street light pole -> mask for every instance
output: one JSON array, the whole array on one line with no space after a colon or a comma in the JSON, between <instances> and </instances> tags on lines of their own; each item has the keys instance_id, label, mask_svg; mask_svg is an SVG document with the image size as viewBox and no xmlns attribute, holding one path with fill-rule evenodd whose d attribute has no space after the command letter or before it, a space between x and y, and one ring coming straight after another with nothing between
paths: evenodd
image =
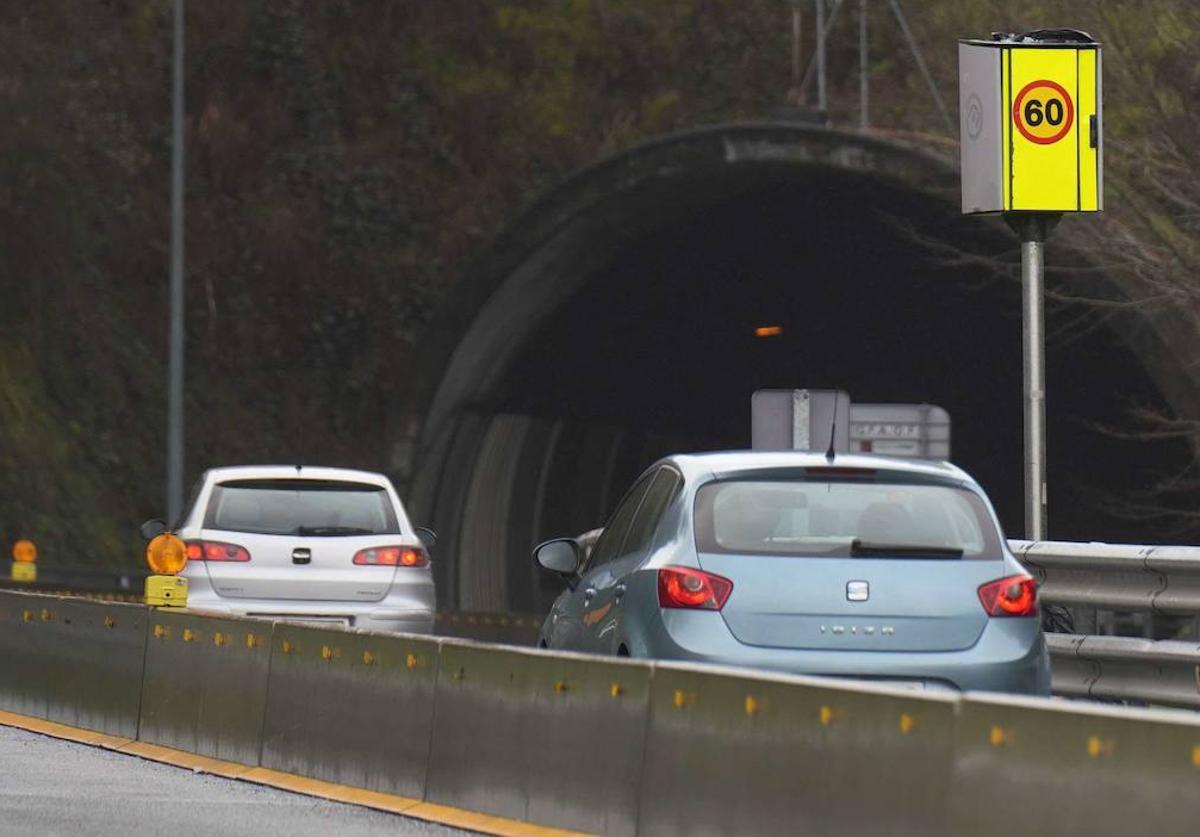
<instances>
[{"instance_id":1,"label":"street light pole","mask_svg":"<svg viewBox=\"0 0 1200 837\"><path fill-rule=\"evenodd\" d=\"M169 315L168 424L167 462L167 499L168 521L172 526L180 519L183 509L184 425L183 394L184 364L184 139L183 130L184 96L184 0L174 0L172 150Z\"/></svg>"}]
</instances>

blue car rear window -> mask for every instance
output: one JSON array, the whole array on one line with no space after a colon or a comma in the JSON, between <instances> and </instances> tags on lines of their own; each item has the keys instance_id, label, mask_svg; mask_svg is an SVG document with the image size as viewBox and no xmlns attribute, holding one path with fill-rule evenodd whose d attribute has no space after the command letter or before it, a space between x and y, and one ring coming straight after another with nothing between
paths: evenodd
<instances>
[{"instance_id":1,"label":"blue car rear window","mask_svg":"<svg viewBox=\"0 0 1200 837\"><path fill-rule=\"evenodd\" d=\"M999 558L1002 553L1000 534L982 499L970 489L941 484L916 484L849 479L827 480L796 479L782 480L758 479L712 482L698 489L695 504L695 538L700 552L804 557L873 556L921 557L923 549L932 557Z\"/></svg>"}]
</instances>

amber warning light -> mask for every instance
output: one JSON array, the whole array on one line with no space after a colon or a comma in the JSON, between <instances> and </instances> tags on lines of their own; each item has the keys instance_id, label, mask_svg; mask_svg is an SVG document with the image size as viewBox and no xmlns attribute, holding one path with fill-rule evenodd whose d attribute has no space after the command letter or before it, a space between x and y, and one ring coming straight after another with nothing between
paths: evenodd
<instances>
[{"instance_id":1,"label":"amber warning light","mask_svg":"<svg viewBox=\"0 0 1200 837\"><path fill-rule=\"evenodd\" d=\"M754 331L755 336L760 338L767 337L773 337L782 335L783 331L782 327L777 325L771 326L760 326L755 328Z\"/></svg>"},{"instance_id":2,"label":"amber warning light","mask_svg":"<svg viewBox=\"0 0 1200 837\"><path fill-rule=\"evenodd\" d=\"M146 560L153 574L147 577L145 591L146 604L155 606L186 607L188 586L187 579L177 575L182 571L188 560L187 547L181 539L169 532L162 532L149 541L146 550Z\"/></svg>"},{"instance_id":3,"label":"amber warning light","mask_svg":"<svg viewBox=\"0 0 1200 837\"><path fill-rule=\"evenodd\" d=\"M32 541L25 539L20 539L14 545L12 551L13 562L11 566L11 577L14 582L20 582L31 583L37 580L36 560L38 551Z\"/></svg>"}]
</instances>

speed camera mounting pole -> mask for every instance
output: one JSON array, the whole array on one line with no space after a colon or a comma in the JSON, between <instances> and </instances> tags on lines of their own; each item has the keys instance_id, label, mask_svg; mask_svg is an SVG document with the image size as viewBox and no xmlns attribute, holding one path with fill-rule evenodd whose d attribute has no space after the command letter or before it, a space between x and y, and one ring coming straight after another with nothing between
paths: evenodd
<instances>
[{"instance_id":1,"label":"speed camera mounting pole","mask_svg":"<svg viewBox=\"0 0 1200 837\"><path fill-rule=\"evenodd\" d=\"M1099 212L1103 207L1101 124L1102 103L1100 46L1086 33L1061 28L1018 34L994 34L990 40L961 40L959 46L961 180L963 214L1001 214L1021 240L1023 317L1025 535L1030 540L1047 539L1046 402L1044 319L1044 243L1061 214Z\"/></svg>"},{"instance_id":2,"label":"speed camera mounting pole","mask_svg":"<svg viewBox=\"0 0 1200 837\"><path fill-rule=\"evenodd\" d=\"M1059 216L1051 213L1030 213L1005 217L1021 241L1022 308L1023 316L1024 442L1024 473L1026 537L1031 540L1045 540L1047 526L1045 384L1044 296L1044 243Z\"/></svg>"},{"instance_id":3,"label":"speed camera mounting pole","mask_svg":"<svg viewBox=\"0 0 1200 837\"><path fill-rule=\"evenodd\" d=\"M184 180L184 145L183 125L184 103L184 0L175 0L174 7L171 209L169 305L168 433L167 454L167 498L168 520L174 523L182 515L183 492L184 437L183 387L184 367L184 206L183 202Z\"/></svg>"}]
</instances>

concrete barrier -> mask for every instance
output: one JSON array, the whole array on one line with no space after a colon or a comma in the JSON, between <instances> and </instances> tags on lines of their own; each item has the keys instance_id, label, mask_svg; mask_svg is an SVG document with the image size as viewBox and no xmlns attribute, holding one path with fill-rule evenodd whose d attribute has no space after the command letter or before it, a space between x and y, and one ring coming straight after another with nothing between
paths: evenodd
<instances>
[{"instance_id":1,"label":"concrete barrier","mask_svg":"<svg viewBox=\"0 0 1200 837\"><path fill-rule=\"evenodd\" d=\"M438 646L436 640L314 628L280 623L275 626L263 738L261 765L270 768L347 785L420 799L424 796L438 664Z\"/></svg>"},{"instance_id":2,"label":"concrete barrier","mask_svg":"<svg viewBox=\"0 0 1200 837\"><path fill-rule=\"evenodd\" d=\"M313 779L391 794L388 810L410 810L418 800L560 828L616 835L726 834L887 835L1003 835L1192 834L1200 817L1200 717L1190 712L1127 709L1064 701L918 692L872 684L545 652L446 639L388 635L182 613L37 595L0 593L0 709L123 736L240 764L270 768L298 788Z\"/></svg>"},{"instance_id":3,"label":"concrete barrier","mask_svg":"<svg viewBox=\"0 0 1200 837\"><path fill-rule=\"evenodd\" d=\"M652 667L644 663L490 646L447 640L442 642L427 796L429 801L553 826L613 835L635 834L647 705Z\"/></svg>"},{"instance_id":4,"label":"concrete barrier","mask_svg":"<svg viewBox=\"0 0 1200 837\"><path fill-rule=\"evenodd\" d=\"M4 592L0 591L0 709L21 714L44 719L47 713L47 699L46 632L41 630L42 610L49 612L59 601L56 597Z\"/></svg>"},{"instance_id":5,"label":"concrete barrier","mask_svg":"<svg viewBox=\"0 0 1200 837\"><path fill-rule=\"evenodd\" d=\"M141 688L146 649L147 609L129 604L96 602L64 598L47 605L36 624L42 653L40 662L45 668L47 703L46 720L132 739L138 735Z\"/></svg>"},{"instance_id":6,"label":"concrete barrier","mask_svg":"<svg viewBox=\"0 0 1200 837\"><path fill-rule=\"evenodd\" d=\"M139 740L215 758L255 765L259 762L273 624L267 621L203 616L156 609L150 611L144 676Z\"/></svg>"},{"instance_id":7,"label":"concrete barrier","mask_svg":"<svg viewBox=\"0 0 1200 837\"><path fill-rule=\"evenodd\" d=\"M936 835L943 833L945 787L949 782L956 697L881 687L839 685L839 681L794 678L662 663L655 667L641 791L639 834L672 834Z\"/></svg>"},{"instance_id":8,"label":"concrete barrier","mask_svg":"<svg viewBox=\"0 0 1200 837\"><path fill-rule=\"evenodd\" d=\"M1195 791L1200 775L1200 718L1191 712L1123 709L1083 703L969 695L960 701L953 776L947 795L949 834L1006 837L1015 833L1061 835L1137 834L1194 835L1200 818L1200 797Z\"/></svg>"}]
</instances>

